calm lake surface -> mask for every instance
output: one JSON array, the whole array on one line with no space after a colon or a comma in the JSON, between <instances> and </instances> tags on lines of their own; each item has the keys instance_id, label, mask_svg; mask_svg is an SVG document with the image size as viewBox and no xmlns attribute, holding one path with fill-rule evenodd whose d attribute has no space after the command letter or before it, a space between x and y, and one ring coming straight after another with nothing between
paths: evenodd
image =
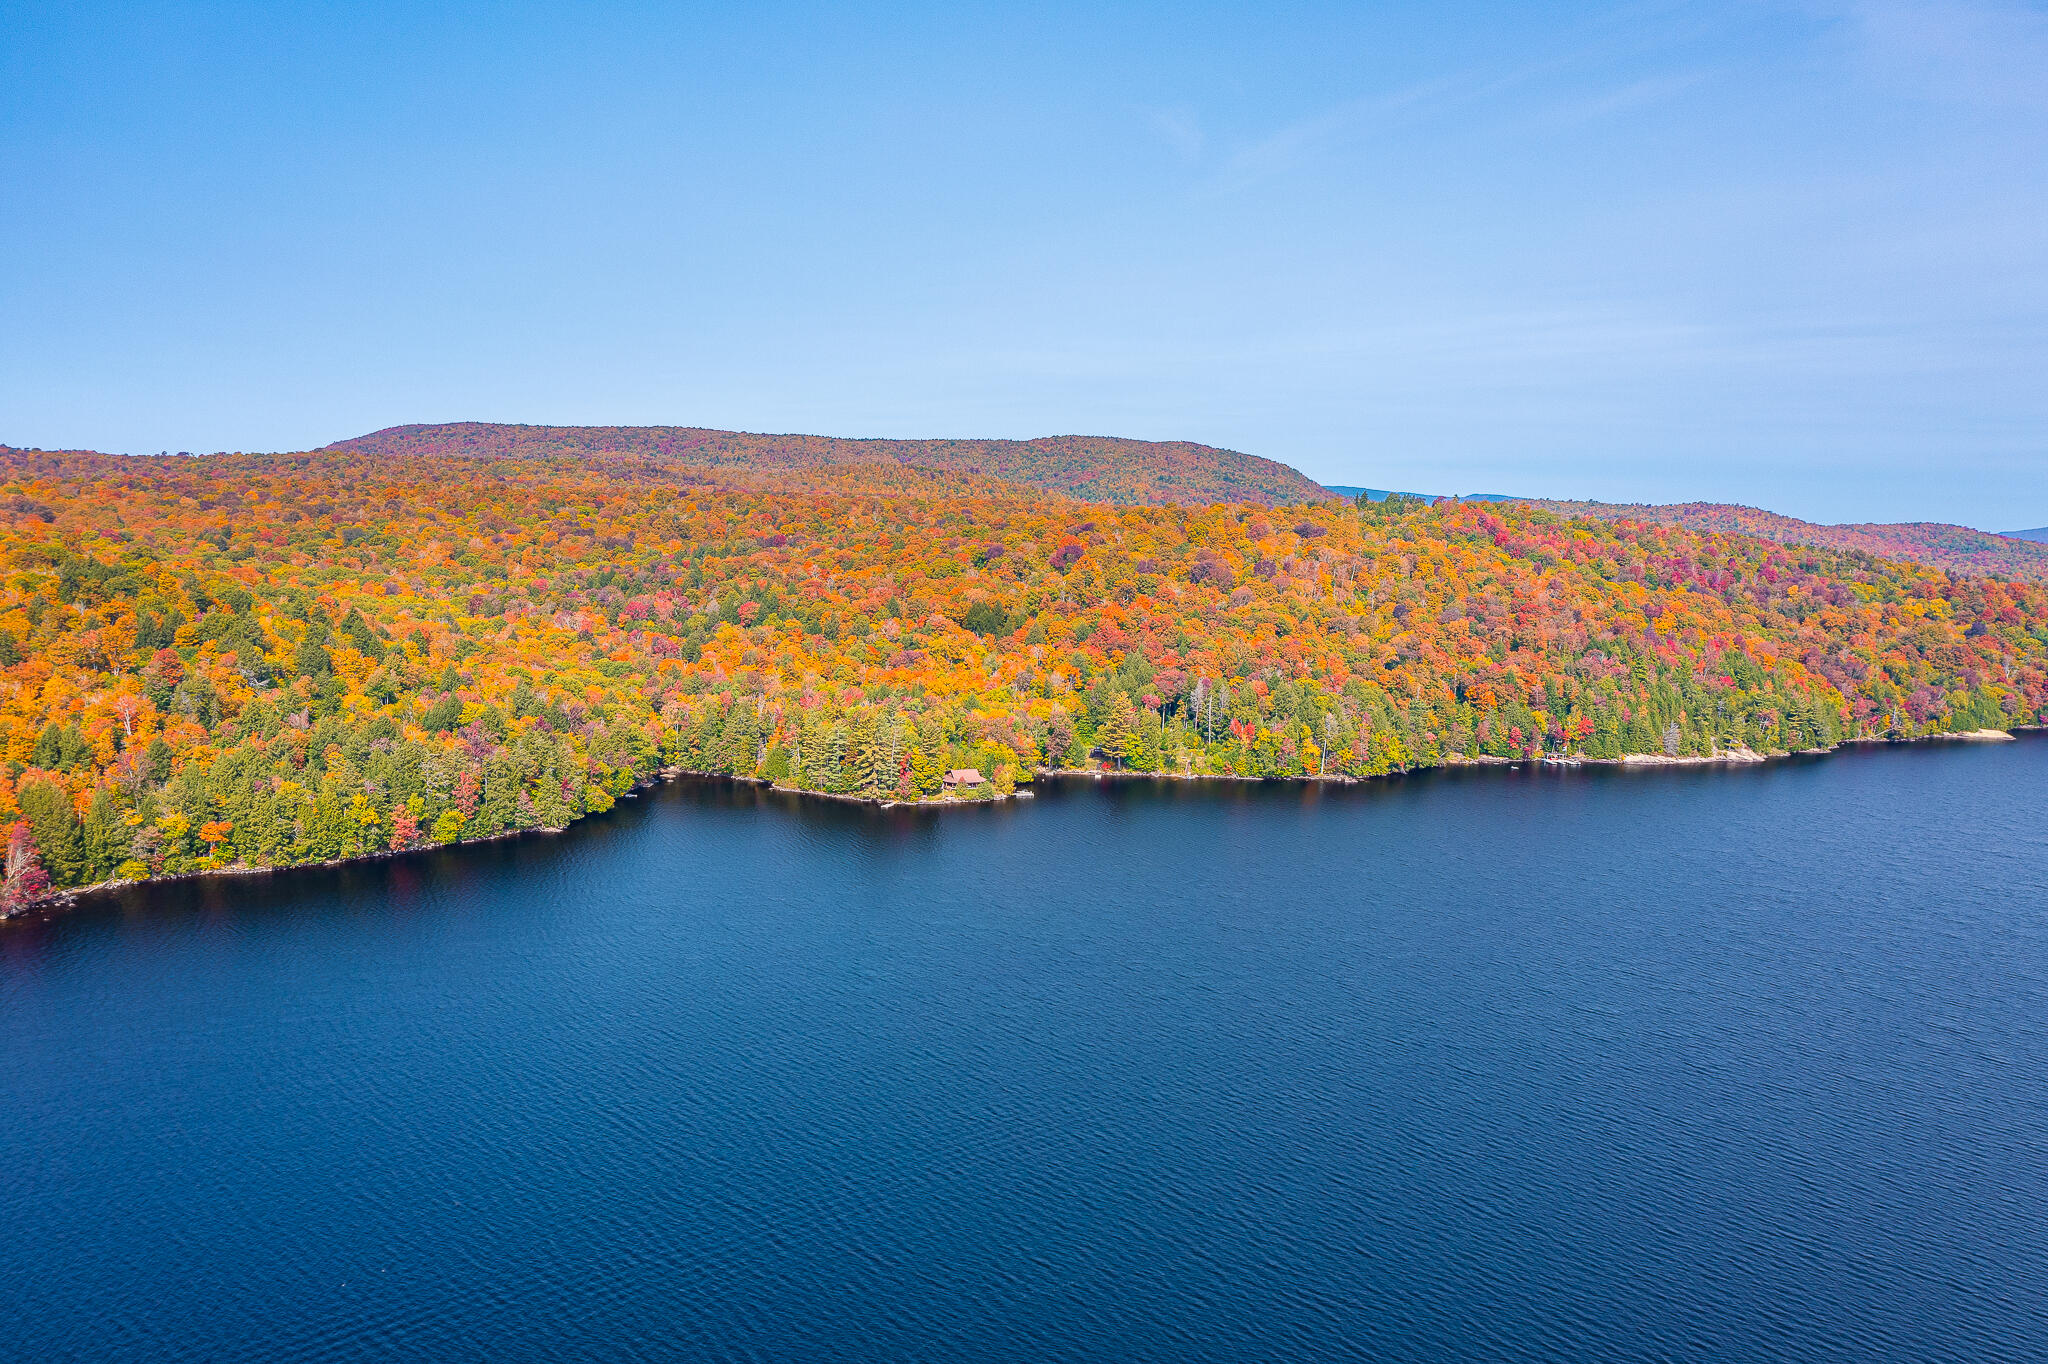
<instances>
[{"instance_id":1,"label":"calm lake surface","mask_svg":"<svg viewBox=\"0 0 2048 1364\"><path fill-rule=\"evenodd\" d=\"M1256 1359L1995 1360L2048 1357L2048 738L1863 751L1740 771L1450 773L1354 788L1063 784L1005 808L883 813L708 783L671 786L567 833L355 867L135 890L45 921L0 925L0 1355L12 1359L1252 1360Z\"/></svg>"}]
</instances>

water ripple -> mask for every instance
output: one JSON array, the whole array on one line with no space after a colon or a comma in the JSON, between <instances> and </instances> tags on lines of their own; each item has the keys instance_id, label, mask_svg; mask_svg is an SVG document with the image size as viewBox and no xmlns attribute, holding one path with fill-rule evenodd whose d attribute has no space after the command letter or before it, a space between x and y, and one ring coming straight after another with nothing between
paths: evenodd
<instances>
[{"instance_id":1,"label":"water ripple","mask_svg":"<svg viewBox=\"0 0 2048 1364\"><path fill-rule=\"evenodd\" d=\"M0 934L0 1356L25 1359L980 1359L2001 1360L2048 1354L2048 739L2007 745L1865 752L1736 772L1456 772L1347 790L1076 783L1000 809L875 812L716 784L673 787L564 834L346 868L132 891Z\"/></svg>"}]
</instances>

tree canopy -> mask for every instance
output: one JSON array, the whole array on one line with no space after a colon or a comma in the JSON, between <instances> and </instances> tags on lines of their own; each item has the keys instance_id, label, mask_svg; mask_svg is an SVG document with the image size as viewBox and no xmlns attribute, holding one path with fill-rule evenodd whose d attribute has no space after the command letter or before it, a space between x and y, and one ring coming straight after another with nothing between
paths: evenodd
<instances>
[{"instance_id":1,"label":"tree canopy","mask_svg":"<svg viewBox=\"0 0 2048 1364\"><path fill-rule=\"evenodd\" d=\"M975 767L1000 787L1048 766L1273 776L1367 776L1467 759L1775 751L2040 721L2048 701L2048 589L1838 551L1508 504L1110 505L892 462L767 471L695 466L673 458L417 457L355 450L290 455L154 458L0 453L0 822L10 827L6 893L224 866L313 861L567 824L663 768L761 777L815 790L905 799L938 797L946 769Z\"/></svg>"}]
</instances>

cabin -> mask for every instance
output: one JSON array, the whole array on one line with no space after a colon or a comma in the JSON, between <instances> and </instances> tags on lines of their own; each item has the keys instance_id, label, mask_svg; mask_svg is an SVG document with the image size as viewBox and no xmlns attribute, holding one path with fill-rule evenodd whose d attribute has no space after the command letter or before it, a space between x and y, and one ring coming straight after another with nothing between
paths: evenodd
<instances>
[{"instance_id":1,"label":"cabin","mask_svg":"<svg viewBox=\"0 0 2048 1364\"><path fill-rule=\"evenodd\" d=\"M951 769L944 775L943 784L948 787L975 787L984 784L984 779L977 769Z\"/></svg>"}]
</instances>

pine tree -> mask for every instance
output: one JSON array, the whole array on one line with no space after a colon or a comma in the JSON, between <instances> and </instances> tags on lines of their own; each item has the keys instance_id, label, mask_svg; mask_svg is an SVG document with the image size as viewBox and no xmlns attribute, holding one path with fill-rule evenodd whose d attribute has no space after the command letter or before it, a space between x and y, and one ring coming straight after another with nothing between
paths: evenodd
<instances>
[{"instance_id":1,"label":"pine tree","mask_svg":"<svg viewBox=\"0 0 2048 1364\"><path fill-rule=\"evenodd\" d=\"M738 775L749 775L755 770L759 748L759 727L754 704L743 700L734 703L728 710L714 759L717 770Z\"/></svg>"},{"instance_id":2,"label":"pine tree","mask_svg":"<svg viewBox=\"0 0 2048 1364\"><path fill-rule=\"evenodd\" d=\"M36 781L24 785L18 794L18 804L26 817L43 862L53 882L59 886L79 885L85 881L86 866L80 824L68 792L48 781Z\"/></svg>"},{"instance_id":3,"label":"pine tree","mask_svg":"<svg viewBox=\"0 0 2048 1364\"><path fill-rule=\"evenodd\" d=\"M90 799L81 829L80 852L85 880L94 882L110 878L118 866L128 858L131 845L129 831L123 819L119 802L111 791L101 787Z\"/></svg>"},{"instance_id":4,"label":"pine tree","mask_svg":"<svg viewBox=\"0 0 2048 1364\"><path fill-rule=\"evenodd\" d=\"M921 744L912 748L908 756L908 763L911 779L916 792L924 796L938 795L943 786L943 771L940 761Z\"/></svg>"},{"instance_id":5,"label":"pine tree","mask_svg":"<svg viewBox=\"0 0 2048 1364\"><path fill-rule=\"evenodd\" d=\"M832 775L829 730L818 710L812 709L805 712L800 723L798 746L799 785L803 790L829 790Z\"/></svg>"},{"instance_id":6,"label":"pine tree","mask_svg":"<svg viewBox=\"0 0 2048 1364\"><path fill-rule=\"evenodd\" d=\"M874 754L877 728L874 715L870 712L856 710L848 713L841 726L844 737L840 755L840 784L837 789L844 793L863 793L872 790L875 771Z\"/></svg>"},{"instance_id":7,"label":"pine tree","mask_svg":"<svg viewBox=\"0 0 2048 1364\"><path fill-rule=\"evenodd\" d=\"M849 788L849 757L852 752L849 726L844 720L833 722L826 727L819 783L819 789L835 793L845 793Z\"/></svg>"},{"instance_id":8,"label":"pine tree","mask_svg":"<svg viewBox=\"0 0 2048 1364\"><path fill-rule=\"evenodd\" d=\"M1161 769L1164 738L1162 722L1156 712L1146 709L1138 718L1130 746L1133 764L1145 771L1157 771Z\"/></svg>"},{"instance_id":9,"label":"pine tree","mask_svg":"<svg viewBox=\"0 0 2048 1364\"><path fill-rule=\"evenodd\" d=\"M902 756L902 745L897 723L892 716L884 716L876 723L869 739L864 767L865 787L877 795L886 795L893 791L898 782Z\"/></svg>"},{"instance_id":10,"label":"pine tree","mask_svg":"<svg viewBox=\"0 0 2048 1364\"><path fill-rule=\"evenodd\" d=\"M1106 704L1102 721L1097 733L1097 743L1106 758L1119 768L1137 752L1137 737L1135 731L1135 710L1127 694L1118 690Z\"/></svg>"}]
</instances>

